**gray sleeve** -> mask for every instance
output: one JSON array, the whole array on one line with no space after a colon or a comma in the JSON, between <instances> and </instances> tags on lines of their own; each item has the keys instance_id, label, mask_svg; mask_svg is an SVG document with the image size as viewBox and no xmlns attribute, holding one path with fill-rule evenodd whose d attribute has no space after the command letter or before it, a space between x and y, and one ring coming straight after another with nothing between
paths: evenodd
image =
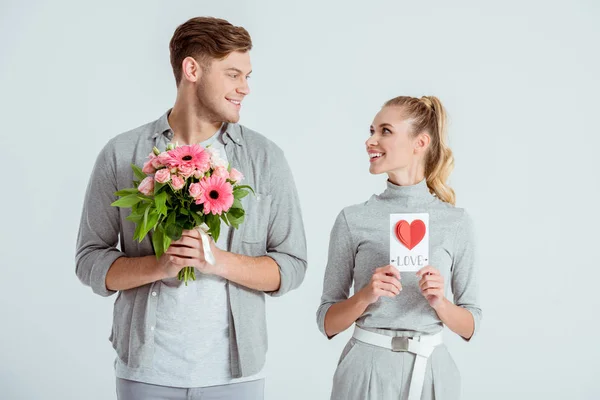
<instances>
[{"instance_id":1,"label":"gray sleeve","mask_svg":"<svg viewBox=\"0 0 600 400\"><path fill-rule=\"evenodd\" d=\"M277 148L269 155L269 173L270 177L269 192L272 198L267 238L267 256L273 259L279 266L280 278L280 286L278 290L266 293L275 297L280 296L300 286L304 279L307 267L307 249L305 233L299 199L292 173L287 161L282 151Z\"/></svg>"},{"instance_id":2,"label":"gray sleeve","mask_svg":"<svg viewBox=\"0 0 600 400\"><path fill-rule=\"evenodd\" d=\"M474 235L472 219L466 211L465 211L458 227L455 241L452 267L451 286L455 304L466 309L473 315L474 323L474 330L472 337L474 337L478 330L482 316L482 311L478 303L478 293L477 270L475 259Z\"/></svg>"},{"instance_id":3,"label":"gray sleeve","mask_svg":"<svg viewBox=\"0 0 600 400\"><path fill-rule=\"evenodd\" d=\"M119 210L110 204L117 199L114 194L117 190L115 170L115 162L107 145L99 154L95 163L86 191L76 245L76 275L84 285L90 286L94 293L107 297L116 292L107 289L105 281L108 270L114 261L118 258L125 255L116 248L119 232Z\"/></svg>"},{"instance_id":4,"label":"gray sleeve","mask_svg":"<svg viewBox=\"0 0 600 400\"><path fill-rule=\"evenodd\" d=\"M318 327L323 334L327 336L325 329L325 316L330 307L334 304L344 300L348 299L352 285L355 260L355 248L352 243L350 232L343 210L338 216L331 231L328 254L328 260L324 275L323 286L323 292L320 305L318 308L316 315ZM327 338L330 339L336 335Z\"/></svg>"}]
</instances>

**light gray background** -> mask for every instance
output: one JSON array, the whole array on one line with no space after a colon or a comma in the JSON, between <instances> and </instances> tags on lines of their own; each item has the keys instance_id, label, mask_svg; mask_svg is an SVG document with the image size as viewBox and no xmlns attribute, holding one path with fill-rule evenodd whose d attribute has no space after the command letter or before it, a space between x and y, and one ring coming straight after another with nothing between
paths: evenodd
<instances>
[{"instance_id":1,"label":"light gray background","mask_svg":"<svg viewBox=\"0 0 600 400\"><path fill-rule=\"evenodd\" d=\"M74 248L85 188L96 154L111 137L159 117L174 102L175 90L167 45L177 25L196 15L214 15L246 27L254 40L252 90L242 109L242 123L270 137L285 150L300 192L309 244L309 269L303 287L287 296L267 302L270 337L266 399L327 399L336 363L349 331L330 342L320 335L315 324L331 226L341 207L363 201L384 189L385 177L369 175L364 145L372 118L384 101L399 94L440 96L451 116L450 136L457 163L450 182L457 192L458 204L472 212L477 230L483 322L479 337L468 345L450 333L446 340L462 373L464 399L597 399L600 347L598 340L598 237L598 139L600 7L596 1L409 2L397 1L350 4L346 1L258 2L39 1L21 2L14 0L0 3L0 103L3 164L0 290L0 397L4 399L114 399L113 351L108 341L114 297L101 298L79 283L75 275Z\"/></svg>"}]
</instances>

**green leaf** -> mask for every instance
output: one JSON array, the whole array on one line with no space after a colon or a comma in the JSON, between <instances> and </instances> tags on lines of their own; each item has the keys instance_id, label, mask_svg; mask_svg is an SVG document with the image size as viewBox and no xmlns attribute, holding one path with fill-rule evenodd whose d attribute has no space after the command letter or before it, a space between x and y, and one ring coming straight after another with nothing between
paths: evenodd
<instances>
[{"instance_id":1,"label":"green leaf","mask_svg":"<svg viewBox=\"0 0 600 400\"><path fill-rule=\"evenodd\" d=\"M131 164L132 168L134 172L135 177L139 179L140 181L146 178L147 176L142 170L141 168L134 164Z\"/></svg>"},{"instance_id":2,"label":"green leaf","mask_svg":"<svg viewBox=\"0 0 600 400\"><path fill-rule=\"evenodd\" d=\"M228 213L228 217L234 217L232 218L238 219L244 216L245 215L245 211L243 209L239 208L231 208Z\"/></svg>"},{"instance_id":3,"label":"green leaf","mask_svg":"<svg viewBox=\"0 0 600 400\"><path fill-rule=\"evenodd\" d=\"M176 212L174 211L170 213L167 219L167 225L170 225L175 224L176 220Z\"/></svg>"},{"instance_id":4,"label":"green leaf","mask_svg":"<svg viewBox=\"0 0 600 400\"><path fill-rule=\"evenodd\" d=\"M138 242L140 242L144 239L140 236L142 229L142 227L143 223L138 223L135 230L133 240L138 240Z\"/></svg>"},{"instance_id":5,"label":"green leaf","mask_svg":"<svg viewBox=\"0 0 600 400\"><path fill-rule=\"evenodd\" d=\"M167 185L166 183L160 183L155 181L154 188L154 194L155 196L159 193L161 189Z\"/></svg>"},{"instance_id":6,"label":"green leaf","mask_svg":"<svg viewBox=\"0 0 600 400\"><path fill-rule=\"evenodd\" d=\"M144 229L141 230L141 237L144 238L150 230L154 229L154 228L158 221L159 215L159 213L155 210L157 209L153 209L149 212L147 220L145 222ZM147 209L150 210L151 206Z\"/></svg>"},{"instance_id":7,"label":"green leaf","mask_svg":"<svg viewBox=\"0 0 600 400\"><path fill-rule=\"evenodd\" d=\"M231 208L234 208L243 209L243 206L240 200L235 198ZM246 193L248 193L247 191Z\"/></svg>"},{"instance_id":8,"label":"green leaf","mask_svg":"<svg viewBox=\"0 0 600 400\"><path fill-rule=\"evenodd\" d=\"M135 210L132 207L132 214L139 215L143 220L143 217L145 213L147 208L149 208L152 204L153 203L144 202L140 202L134 206Z\"/></svg>"},{"instance_id":9,"label":"green leaf","mask_svg":"<svg viewBox=\"0 0 600 400\"><path fill-rule=\"evenodd\" d=\"M152 203L154 202L154 198L149 196L144 195L141 193L139 193L138 196L143 202L148 203Z\"/></svg>"},{"instance_id":10,"label":"green leaf","mask_svg":"<svg viewBox=\"0 0 600 400\"><path fill-rule=\"evenodd\" d=\"M229 226L230 224L227 217L227 213L222 213L221 216L221 218L226 225Z\"/></svg>"},{"instance_id":11,"label":"green leaf","mask_svg":"<svg viewBox=\"0 0 600 400\"><path fill-rule=\"evenodd\" d=\"M166 230L166 234L171 240L175 241L180 239L182 235L183 228L181 226L174 223L174 224L167 225Z\"/></svg>"},{"instance_id":12,"label":"green leaf","mask_svg":"<svg viewBox=\"0 0 600 400\"><path fill-rule=\"evenodd\" d=\"M137 188L126 188L128 189L123 189L113 194L116 196L122 197L133 194L138 194L139 192Z\"/></svg>"},{"instance_id":13,"label":"green leaf","mask_svg":"<svg viewBox=\"0 0 600 400\"><path fill-rule=\"evenodd\" d=\"M245 218L245 216L243 216L237 220L237 226L235 227L236 229L239 228L239 224L240 225L244 222Z\"/></svg>"},{"instance_id":14,"label":"green leaf","mask_svg":"<svg viewBox=\"0 0 600 400\"><path fill-rule=\"evenodd\" d=\"M145 209L145 210L142 223L142 227L141 231L149 231L149 229L146 229L147 227L149 216L150 208L151 208L150 206ZM143 239L143 236L142 237Z\"/></svg>"},{"instance_id":15,"label":"green leaf","mask_svg":"<svg viewBox=\"0 0 600 400\"><path fill-rule=\"evenodd\" d=\"M126 220L130 221L136 224L141 224L143 220L143 215L135 214L137 213L133 213L126 217Z\"/></svg>"},{"instance_id":16,"label":"green leaf","mask_svg":"<svg viewBox=\"0 0 600 400\"><path fill-rule=\"evenodd\" d=\"M208 227L209 225L209 232L213 238L215 242L217 241L220 235L220 229L221 223L220 216L218 215L208 214L206 217L207 222L206 220Z\"/></svg>"},{"instance_id":17,"label":"green leaf","mask_svg":"<svg viewBox=\"0 0 600 400\"><path fill-rule=\"evenodd\" d=\"M250 192L249 191L245 189L240 189L242 190L235 190L233 191L234 199L238 200L243 198L247 196ZM240 206L239 208L241 208Z\"/></svg>"},{"instance_id":18,"label":"green leaf","mask_svg":"<svg viewBox=\"0 0 600 400\"><path fill-rule=\"evenodd\" d=\"M189 216L181 215L177 215L176 220L176 224L186 229L186 227L190 221Z\"/></svg>"},{"instance_id":19,"label":"green leaf","mask_svg":"<svg viewBox=\"0 0 600 400\"><path fill-rule=\"evenodd\" d=\"M160 226L154 231L153 235L152 240L156 257L159 258L163 255L165 250L163 246L164 246L164 233L163 229Z\"/></svg>"},{"instance_id":20,"label":"green leaf","mask_svg":"<svg viewBox=\"0 0 600 400\"><path fill-rule=\"evenodd\" d=\"M163 239L163 248L167 251L171 244L171 238L166 234L164 234Z\"/></svg>"},{"instance_id":21,"label":"green leaf","mask_svg":"<svg viewBox=\"0 0 600 400\"><path fill-rule=\"evenodd\" d=\"M226 218L227 218L231 226L235 228L236 229L238 229L240 224L242 224L245 218L245 210L242 208L231 208L226 214Z\"/></svg>"},{"instance_id":22,"label":"green leaf","mask_svg":"<svg viewBox=\"0 0 600 400\"><path fill-rule=\"evenodd\" d=\"M196 225L196 226L200 226L201 224L205 222L205 216L204 218L200 215L194 212L190 213L190 214L193 218Z\"/></svg>"},{"instance_id":23,"label":"green leaf","mask_svg":"<svg viewBox=\"0 0 600 400\"><path fill-rule=\"evenodd\" d=\"M132 194L122 197L111 204L112 207L113 206L125 208L129 208L138 203L142 200L141 199L137 194Z\"/></svg>"},{"instance_id":24,"label":"green leaf","mask_svg":"<svg viewBox=\"0 0 600 400\"><path fill-rule=\"evenodd\" d=\"M241 224L243 223L244 219L244 217L238 218L237 219L230 217L228 217L230 223L233 228L238 229Z\"/></svg>"},{"instance_id":25,"label":"green leaf","mask_svg":"<svg viewBox=\"0 0 600 400\"><path fill-rule=\"evenodd\" d=\"M237 186L234 188L234 192L238 190L245 189L247 189L250 190L254 195L255 193L251 186L247 185L239 185L241 186Z\"/></svg>"},{"instance_id":26,"label":"green leaf","mask_svg":"<svg viewBox=\"0 0 600 400\"><path fill-rule=\"evenodd\" d=\"M157 212L162 215L166 215L167 211L166 204L167 196L167 192L163 192L155 196L154 200Z\"/></svg>"}]
</instances>

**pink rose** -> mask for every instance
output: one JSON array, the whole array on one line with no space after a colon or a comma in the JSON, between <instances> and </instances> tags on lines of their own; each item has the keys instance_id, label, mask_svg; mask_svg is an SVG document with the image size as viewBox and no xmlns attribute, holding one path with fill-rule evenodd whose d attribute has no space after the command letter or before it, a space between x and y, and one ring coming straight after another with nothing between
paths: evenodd
<instances>
[{"instance_id":1,"label":"pink rose","mask_svg":"<svg viewBox=\"0 0 600 400\"><path fill-rule=\"evenodd\" d=\"M231 170L229 173L229 179L235 182L239 182L243 180L244 178L243 174L241 172L234 168L231 168Z\"/></svg>"},{"instance_id":2,"label":"pink rose","mask_svg":"<svg viewBox=\"0 0 600 400\"><path fill-rule=\"evenodd\" d=\"M159 169L165 166L165 165L162 164L159 158L155 156L151 161L152 162L152 166L156 169Z\"/></svg>"},{"instance_id":3,"label":"pink rose","mask_svg":"<svg viewBox=\"0 0 600 400\"><path fill-rule=\"evenodd\" d=\"M204 172L200 171L201 170L196 170L193 175L196 179L200 179L204 176Z\"/></svg>"},{"instance_id":4,"label":"pink rose","mask_svg":"<svg viewBox=\"0 0 600 400\"><path fill-rule=\"evenodd\" d=\"M166 166L172 167L175 166L174 163L173 159L170 153L168 152L163 152L158 155L157 158L160 163Z\"/></svg>"},{"instance_id":5,"label":"pink rose","mask_svg":"<svg viewBox=\"0 0 600 400\"><path fill-rule=\"evenodd\" d=\"M179 166L179 173L186 179L193 175L195 171L195 169L193 166L184 164L184 165Z\"/></svg>"},{"instance_id":6,"label":"pink rose","mask_svg":"<svg viewBox=\"0 0 600 400\"><path fill-rule=\"evenodd\" d=\"M162 169L158 170L155 175L155 180L158 182L163 184L168 182L169 181L171 176L169 171L166 167Z\"/></svg>"},{"instance_id":7,"label":"pink rose","mask_svg":"<svg viewBox=\"0 0 600 400\"><path fill-rule=\"evenodd\" d=\"M192 198L196 198L200 196L202 193L202 189L200 184L198 183L194 183L190 185L189 190L190 195Z\"/></svg>"},{"instance_id":8,"label":"pink rose","mask_svg":"<svg viewBox=\"0 0 600 400\"><path fill-rule=\"evenodd\" d=\"M181 177L177 175L173 175L172 177L171 175L171 183L174 190L181 190L185 185L185 180Z\"/></svg>"},{"instance_id":9,"label":"pink rose","mask_svg":"<svg viewBox=\"0 0 600 400\"><path fill-rule=\"evenodd\" d=\"M153 194L154 190L154 178L152 177L146 177L140 184L138 187L138 190L145 195L149 196Z\"/></svg>"},{"instance_id":10,"label":"pink rose","mask_svg":"<svg viewBox=\"0 0 600 400\"><path fill-rule=\"evenodd\" d=\"M220 177L226 179L230 178L229 177L229 173L225 167L219 167L215 169L214 170L212 176Z\"/></svg>"},{"instance_id":11,"label":"pink rose","mask_svg":"<svg viewBox=\"0 0 600 400\"><path fill-rule=\"evenodd\" d=\"M156 170L152 163L154 161L152 160L148 160L144 165L142 169L142 172L149 175L149 174L153 174L155 171Z\"/></svg>"}]
</instances>

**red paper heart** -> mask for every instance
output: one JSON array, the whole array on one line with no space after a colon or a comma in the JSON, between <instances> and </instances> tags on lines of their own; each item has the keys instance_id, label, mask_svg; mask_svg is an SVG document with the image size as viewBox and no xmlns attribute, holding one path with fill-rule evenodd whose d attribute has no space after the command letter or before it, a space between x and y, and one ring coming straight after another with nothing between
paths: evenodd
<instances>
[{"instance_id":1,"label":"red paper heart","mask_svg":"<svg viewBox=\"0 0 600 400\"><path fill-rule=\"evenodd\" d=\"M402 244L410 250L420 243L424 237L426 232L426 228L425 224L422 220L416 219L410 224L405 220L401 220L397 222L395 232L397 237Z\"/></svg>"}]
</instances>

